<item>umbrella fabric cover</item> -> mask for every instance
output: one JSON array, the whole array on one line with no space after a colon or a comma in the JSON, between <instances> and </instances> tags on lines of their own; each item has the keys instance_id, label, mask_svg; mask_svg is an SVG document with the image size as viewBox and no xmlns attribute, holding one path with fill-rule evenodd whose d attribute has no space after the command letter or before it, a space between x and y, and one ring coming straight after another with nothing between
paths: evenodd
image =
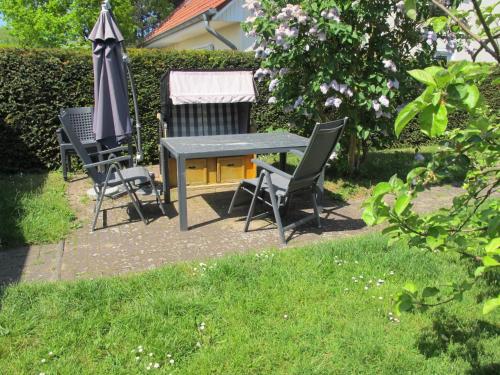
<instances>
[{"instance_id":1,"label":"umbrella fabric cover","mask_svg":"<svg viewBox=\"0 0 500 375\"><path fill-rule=\"evenodd\" d=\"M123 37L110 12L103 9L89 37L93 44L94 90L95 103L94 107L93 127L97 140L106 145L112 147L129 138L132 132L128 100L127 82L123 59L121 44Z\"/></svg>"}]
</instances>

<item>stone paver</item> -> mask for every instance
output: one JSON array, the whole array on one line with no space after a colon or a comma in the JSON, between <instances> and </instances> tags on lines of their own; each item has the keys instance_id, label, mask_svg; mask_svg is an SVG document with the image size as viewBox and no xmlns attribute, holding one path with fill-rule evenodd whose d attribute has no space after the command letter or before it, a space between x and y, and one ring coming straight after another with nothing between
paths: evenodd
<instances>
[{"instance_id":1,"label":"stone paver","mask_svg":"<svg viewBox=\"0 0 500 375\"><path fill-rule=\"evenodd\" d=\"M104 202L107 209L105 228L101 215L96 232L91 233L89 224L92 213L93 203L81 198L88 187L88 180L81 179L70 183L69 193L71 202L83 224L66 239L61 259L57 259L61 254L60 245L34 246L0 252L0 281L11 281L93 278L146 270L186 260L203 260L219 257L229 253L239 253L271 247L280 247L278 234L271 220L252 221L250 232L243 233L245 208L238 208L231 216L226 213L234 190L226 188L202 194L196 191L191 192L188 204L190 231L180 233L176 202L166 205L168 216L163 216L150 196L144 197L146 217L152 221L146 227L139 219L127 197ZM361 206L363 199L356 199L344 204L326 200L321 230L307 225L292 233L287 233L290 237L288 247L329 239L345 237L367 232L375 229L366 227L361 219ZM444 185L422 193L415 206L420 210L430 210L449 203L461 189ZM310 203L298 197L290 211L295 217L311 211L307 208L300 212L293 208L309 207Z\"/></svg>"}]
</instances>

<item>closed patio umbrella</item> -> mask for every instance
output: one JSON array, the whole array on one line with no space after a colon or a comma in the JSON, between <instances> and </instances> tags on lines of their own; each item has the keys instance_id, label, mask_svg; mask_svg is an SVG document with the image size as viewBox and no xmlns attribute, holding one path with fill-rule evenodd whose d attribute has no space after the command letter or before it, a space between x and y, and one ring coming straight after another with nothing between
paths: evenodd
<instances>
[{"instance_id":1,"label":"closed patio umbrella","mask_svg":"<svg viewBox=\"0 0 500 375\"><path fill-rule=\"evenodd\" d=\"M132 134L132 128L128 100L127 72L131 82L137 130L137 160L141 159L140 135L139 130L140 126L138 118L137 103L134 83L128 67L128 61L123 44L124 39L113 17L109 3L105 1L102 5L100 16L90 34L89 38L93 43L94 91L95 104L94 108L93 127L97 140L109 147L113 147L129 139Z\"/></svg>"}]
</instances>

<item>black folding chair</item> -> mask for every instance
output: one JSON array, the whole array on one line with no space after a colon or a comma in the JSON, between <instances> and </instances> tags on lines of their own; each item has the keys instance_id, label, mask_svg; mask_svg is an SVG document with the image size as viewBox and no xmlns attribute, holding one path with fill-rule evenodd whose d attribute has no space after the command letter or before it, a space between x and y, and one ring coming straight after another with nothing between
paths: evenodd
<instances>
[{"instance_id":1,"label":"black folding chair","mask_svg":"<svg viewBox=\"0 0 500 375\"><path fill-rule=\"evenodd\" d=\"M142 205L135 192L136 188L135 184L149 182L153 191L156 196L156 200L163 214L165 214L164 208L160 200L160 196L156 188L148 170L141 166L123 168L122 163L126 162L130 163L132 158L131 154L124 156L115 156L116 153L128 150L128 146L119 147L96 152L102 158L109 157L94 163L91 158L94 154L89 154L81 142L75 131L68 112L63 111L59 116L65 132L75 150L88 174L94 182L94 188L97 194L97 197L92 226L92 231L94 231L103 200L108 187L123 186L130 198L137 212L144 223L148 223L144 217L142 211Z\"/></svg>"},{"instance_id":2,"label":"black folding chair","mask_svg":"<svg viewBox=\"0 0 500 375\"><path fill-rule=\"evenodd\" d=\"M258 200L272 207L282 244L286 244L285 230L293 229L312 220L316 220L318 228L322 228L317 201L317 197L320 193L318 187L318 180L321 176L324 168L340 138L348 118L343 119L316 125L311 136L307 149L303 152L296 150L291 151L303 157L292 175L270 165L261 160L255 159L251 161L262 169L258 178L242 180L231 201L229 213L234 209L238 193L242 190L252 194L252 198L245 224L244 231L248 231L250 220L264 215L260 214L254 217L255 206ZM310 191L314 212L315 213L295 222L283 227L280 208L287 207L292 195L304 191Z\"/></svg>"}]
</instances>

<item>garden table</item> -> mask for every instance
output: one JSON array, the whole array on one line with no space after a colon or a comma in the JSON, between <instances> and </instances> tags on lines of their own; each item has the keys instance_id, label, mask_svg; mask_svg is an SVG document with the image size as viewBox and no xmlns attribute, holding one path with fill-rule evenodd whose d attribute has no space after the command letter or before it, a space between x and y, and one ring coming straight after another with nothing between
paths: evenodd
<instances>
[{"instance_id":1,"label":"garden table","mask_svg":"<svg viewBox=\"0 0 500 375\"><path fill-rule=\"evenodd\" d=\"M176 158L177 172L177 181L180 230L184 231L188 230L186 179L185 161L188 159L245 155L250 154L257 154L280 153L280 168L284 169L286 162L286 153L292 149L304 150L307 146L309 139L285 132L277 133L258 133L223 135L160 138L160 162L163 184L164 202L170 203L170 189L168 181L168 160L169 156Z\"/></svg>"}]
</instances>

